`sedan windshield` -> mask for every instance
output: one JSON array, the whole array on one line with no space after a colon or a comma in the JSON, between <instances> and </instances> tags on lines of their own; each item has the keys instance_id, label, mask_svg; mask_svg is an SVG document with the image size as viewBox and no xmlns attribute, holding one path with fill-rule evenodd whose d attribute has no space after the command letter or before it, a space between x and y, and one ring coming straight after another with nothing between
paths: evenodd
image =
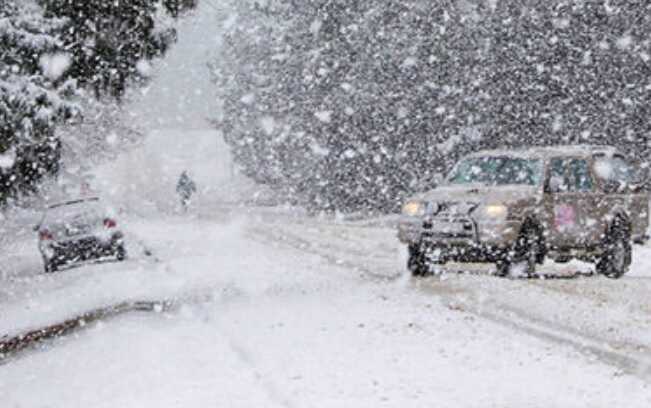
<instances>
[{"instance_id":1,"label":"sedan windshield","mask_svg":"<svg viewBox=\"0 0 651 408\"><path fill-rule=\"evenodd\" d=\"M490 186L503 185L529 185L534 186L540 184L542 177L542 169L541 160L537 159L530 159L506 157L480 157L476 158L472 158L461 161L455 168L448 179L448 184L478 184Z\"/></svg>"}]
</instances>

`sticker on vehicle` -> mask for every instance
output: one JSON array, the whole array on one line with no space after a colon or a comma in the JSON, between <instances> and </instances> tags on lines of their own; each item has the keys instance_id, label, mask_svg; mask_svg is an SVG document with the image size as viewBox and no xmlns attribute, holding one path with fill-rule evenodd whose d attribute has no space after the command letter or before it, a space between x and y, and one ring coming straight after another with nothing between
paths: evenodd
<instances>
[{"instance_id":1,"label":"sticker on vehicle","mask_svg":"<svg viewBox=\"0 0 651 408\"><path fill-rule=\"evenodd\" d=\"M556 205L554 209L554 224L556 229L560 231L566 230L572 228L576 226L576 212L574 207L570 205L564 204Z\"/></svg>"}]
</instances>

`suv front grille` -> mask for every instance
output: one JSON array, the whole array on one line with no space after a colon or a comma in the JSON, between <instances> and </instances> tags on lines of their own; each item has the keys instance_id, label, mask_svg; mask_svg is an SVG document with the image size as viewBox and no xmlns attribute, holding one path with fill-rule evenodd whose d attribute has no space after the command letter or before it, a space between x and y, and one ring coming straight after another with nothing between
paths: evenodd
<instances>
[{"instance_id":1,"label":"suv front grille","mask_svg":"<svg viewBox=\"0 0 651 408\"><path fill-rule=\"evenodd\" d=\"M438 217L449 217L468 216L478 207L478 203L466 202L439 202L438 205L438 209L435 215Z\"/></svg>"},{"instance_id":2,"label":"suv front grille","mask_svg":"<svg viewBox=\"0 0 651 408\"><path fill-rule=\"evenodd\" d=\"M457 238L470 239L474 238L475 232L474 227L472 222L468 220L443 218L433 218L435 219L425 220L423 224L424 234L426 237L446 239L447 238Z\"/></svg>"}]
</instances>

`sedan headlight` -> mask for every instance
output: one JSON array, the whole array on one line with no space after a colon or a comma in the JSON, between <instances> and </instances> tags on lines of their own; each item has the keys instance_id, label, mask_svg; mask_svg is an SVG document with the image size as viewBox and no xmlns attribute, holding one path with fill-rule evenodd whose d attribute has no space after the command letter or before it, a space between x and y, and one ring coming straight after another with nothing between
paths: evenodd
<instances>
[{"instance_id":1,"label":"sedan headlight","mask_svg":"<svg viewBox=\"0 0 651 408\"><path fill-rule=\"evenodd\" d=\"M425 215L426 209L426 204L422 202L418 201L409 201L403 205L402 212L404 215L416 217L420 217Z\"/></svg>"},{"instance_id":2,"label":"sedan headlight","mask_svg":"<svg viewBox=\"0 0 651 408\"><path fill-rule=\"evenodd\" d=\"M500 204L492 204L484 206L484 214L486 218L497 220L501 220L506 219L508 214L508 209L506 205Z\"/></svg>"}]
</instances>

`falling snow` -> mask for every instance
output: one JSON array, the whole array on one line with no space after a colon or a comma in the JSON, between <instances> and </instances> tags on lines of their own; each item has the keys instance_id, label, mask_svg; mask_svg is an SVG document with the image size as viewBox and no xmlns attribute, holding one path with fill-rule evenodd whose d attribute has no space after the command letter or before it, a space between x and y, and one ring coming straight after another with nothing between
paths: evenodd
<instances>
[{"instance_id":1,"label":"falling snow","mask_svg":"<svg viewBox=\"0 0 651 408\"><path fill-rule=\"evenodd\" d=\"M650 407L651 402L649 294L651 290L649 179L651 143L651 5L648 1L408 0L395 1L193 0L0 0L0 398L3 407L339 407L484 406L507 407Z\"/></svg>"}]
</instances>

